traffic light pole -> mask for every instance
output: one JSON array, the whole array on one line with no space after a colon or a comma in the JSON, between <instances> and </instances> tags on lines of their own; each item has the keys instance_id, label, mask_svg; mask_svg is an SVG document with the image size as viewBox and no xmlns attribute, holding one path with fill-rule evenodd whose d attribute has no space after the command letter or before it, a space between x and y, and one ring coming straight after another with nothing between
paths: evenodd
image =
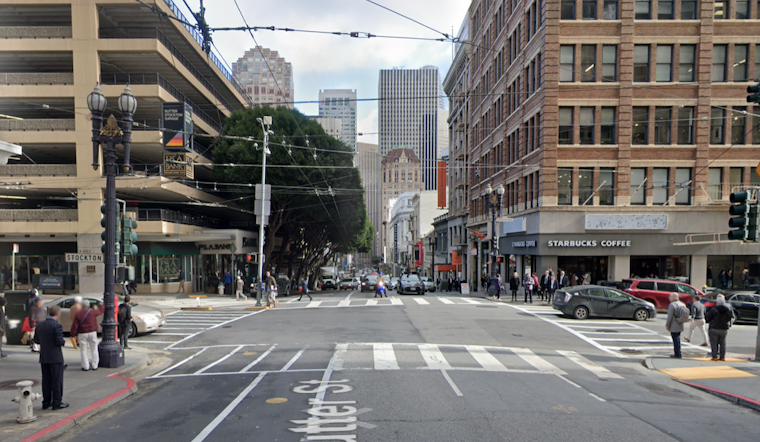
<instances>
[{"instance_id":1,"label":"traffic light pole","mask_svg":"<svg viewBox=\"0 0 760 442\"><path fill-rule=\"evenodd\" d=\"M256 307L261 307L262 291L264 280L263 272L264 256L263 252L264 246L264 221L265 217L263 209L264 205L263 203L266 190L266 165L270 132L269 125L271 124L271 120L266 120L269 124L265 125L265 120L259 119L262 127L264 138L264 145L262 151L262 210L259 222L258 249L258 269L257 300ZM264 117L268 119L272 117Z\"/></svg>"}]
</instances>

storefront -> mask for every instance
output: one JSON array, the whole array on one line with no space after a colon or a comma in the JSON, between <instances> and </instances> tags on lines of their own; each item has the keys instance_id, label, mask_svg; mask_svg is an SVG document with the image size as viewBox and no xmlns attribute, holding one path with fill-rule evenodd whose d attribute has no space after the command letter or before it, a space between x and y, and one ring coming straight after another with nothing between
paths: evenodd
<instances>
[{"instance_id":1,"label":"storefront","mask_svg":"<svg viewBox=\"0 0 760 442\"><path fill-rule=\"evenodd\" d=\"M19 244L19 253L15 254L15 277L17 288L30 289L34 274L45 275L73 275L75 279L75 284L78 284L78 263L66 263L65 254L74 252L78 249L76 242L27 242ZM11 273L14 268L13 251L13 243L0 243L0 269L6 268ZM4 279L1 284L6 285ZM6 287L10 286L10 281Z\"/></svg>"}]
</instances>

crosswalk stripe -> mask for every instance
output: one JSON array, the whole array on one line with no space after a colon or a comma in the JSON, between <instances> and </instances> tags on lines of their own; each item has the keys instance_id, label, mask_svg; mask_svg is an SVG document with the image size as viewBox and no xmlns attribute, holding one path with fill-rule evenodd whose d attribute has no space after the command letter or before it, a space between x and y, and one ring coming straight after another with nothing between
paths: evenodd
<instances>
[{"instance_id":1,"label":"crosswalk stripe","mask_svg":"<svg viewBox=\"0 0 760 442\"><path fill-rule=\"evenodd\" d=\"M391 302L391 305L404 305L400 298L392 297L390 298L389 298Z\"/></svg>"},{"instance_id":2,"label":"crosswalk stripe","mask_svg":"<svg viewBox=\"0 0 760 442\"><path fill-rule=\"evenodd\" d=\"M445 298L437 297L438 300L444 304L449 304L447 305L455 304L455 302L454 302L449 299Z\"/></svg>"},{"instance_id":3,"label":"crosswalk stripe","mask_svg":"<svg viewBox=\"0 0 760 442\"><path fill-rule=\"evenodd\" d=\"M314 308L319 306L320 304L321 306L322 301L312 301L305 307L310 308Z\"/></svg>"},{"instance_id":4,"label":"crosswalk stripe","mask_svg":"<svg viewBox=\"0 0 760 442\"><path fill-rule=\"evenodd\" d=\"M481 304L481 302L468 298L457 298L469 304Z\"/></svg>"},{"instance_id":5,"label":"crosswalk stripe","mask_svg":"<svg viewBox=\"0 0 760 442\"><path fill-rule=\"evenodd\" d=\"M155 336L188 336L193 333L167 333L163 332L163 329L156 331Z\"/></svg>"},{"instance_id":6,"label":"crosswalk stripe","mask_svg":"<svg viewBox=\"0 0 760 442\"><path fill-rule=\"evenodd\" d=\"M432 369L443 370L452 369L437 345L433 344L420 344L418 347L420 352L428 367Z\"/></svg>"},{"instance_id":7,"label":"crosswalk stripe","mask_svg":"<svg viewBox=\"0 0 760 442\"><path fill-rule=\"evenodd\" d=\"M541 372L557 374L566 374L566 373L533 352L529 349L525 348L512 348L512 351L518 356Z\"/></svg>"},{"instance_id":8,"label":"crosswalk stripe","mask_svg":"<svg viewBox=\"0 0 760 442\"><path fill-rule=\"evenodd\" d=\"M334 371L339 371L343 369L344 362L348 347L348 343L341 343L337 344L334 352L329 364L328 363L328 368L331 366Z\"/></svg>"},{"instance_id":9,"label":"crosswalk stripe","mask_svg":"<svg viewBox=\"0 0 760 442\"><path fill-rule=\"evenodd\" d=\"M243 373L247 372L247 371L258 363L271 353L276 347L276 345L272 345L268 350L264 352L261 356L252 362L240 371L239 373Z\"/></svg>"},{"instance_id":10,"label":"crosswalk stripe","mask_svg":"<svg viewBox=\"0 0 760 442\"><path fill-rule=\"evenodd\" d=\"M377 305L377 300L373 299L368 299L366 305L369 306L373 306Z\"/></svg>"},{"instance_id":11,"label":"crosswalk stripe","mask_svg":"<svg viewBox=\"0 0 760 442\"><path fill-rule=\"evenodd\" d=\"M212 363L202 368L195 372L195 374L200 374L210 369L233 356L234 354L238 352L245 347L241 345L237 347L232 351L226 355Z\"/></svg>"},{"instance_id":12,"label":"crosswalk stripe","mask_svg":"<svg viewBox=\"0 0 760 442\"><path fill-rule=\"evenodd\" d=\"M347 307L350 305L351 301L349 300L342 300L338 303L337 307Z\"/></svg>"},{"instance_id":13,"label":"crosswalk stripe","mask_svg":"<svg viewBox=\"0 0 760 442\"><path fill-rule=\"evenodd\" d=\"M289 361L286 364L280 371L287 371L303 354L308 347L309 346L307 346L303 348Z\"/></svg>"},{"instance_id":14,"label":"crosswalk stripe","mask_svg":"<svg viewBox=\"0 0 760 442\"><path fill-rule=\"evenodd\" d=\"M469 345L465 347L472 357L487 371L495 371L499 372L508 371L508 369L495 357L481 346Z\"/></svg>"},{"instance_id":15,"label":"crosswalk stripe","mask_svg":"<svg viewBox=\"0 0 760 442\"><path fill-rule=\"evenodd\" d=\"M377 343L373 345L374 363L375 370L398 370L399 368L395 353L392 344L382 343Z\"/></svg>"},{"instance_id":16,"label":"crosswalk stripe","mask_svg":"<svg viewBox=\"0 0 760 442\"><path fill-rule=\"evenodd\" d=\"M625 379L621 376L612 372L606 368L598 365L574 351L557 350L558 353L564 356L573 362L591 372L600 378L607 379Z\"/></svg>"},{"instance_id":17,"label":"crosswalk stripe","mask_svg":"<svg viewBox=\"0 0 760 442\"><path fill-rule=\"evenodd\" d=\"M412 298L420 305L429 305L429 303L427 300L420 298Z\"/></svg>"}]
</instances>

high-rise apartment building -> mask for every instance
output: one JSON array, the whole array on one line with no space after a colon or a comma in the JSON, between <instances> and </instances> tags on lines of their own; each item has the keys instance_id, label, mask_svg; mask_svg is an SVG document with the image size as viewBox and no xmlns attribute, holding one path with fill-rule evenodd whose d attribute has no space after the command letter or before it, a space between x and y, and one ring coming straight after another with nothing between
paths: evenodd
<instances>
[{"instance_id":1,"label":"high-rise apartment building","mask_svg":"<svg viewBox=\"0 0 760 442\"><path fill-rule=\"evenodd\" d=\"M341 135L339 139L354 150L357 151L357 97L356 90L336 89L319 90L319 117L336 119L340 120L341 128Z\"/></svg>"},{"instance_id":2,"label":"high-rise apartment building","mask_svg":"<svg viewBox=\"0 0 760 442\"><path fill-rule=\"evenodd\" d=\"M478 249L477 264L470 267L468 279L488 271L491 214L486 189L505 186L503 209L510 219L499 224L500 254L505 256L501 274L560 268L589 282L651 276L688 281L698 288L724 270L732 270L737 285L741 270L758 261L758 251L735 242L712 243L715 234L725 240L728 197L732 190L760 184L754 169L760 159L759 107L746 104L746 85L760 76L760 42L751 37L760 29L760 12L745 2L702 1L566 0L519 0L504 2L474 0L469 11L471 51L470 105L466 121L470 141L470 227L484 235L485 241L473 240L470 247Z\"/></svg>"},{"instance_id":3,"label":"high-rise apartment building","mask_svg":"<svg viewBox=\"0 0 760 442\"><path fill-rule=\"evenodd\" d=\"M252 97L254 106L258 105L285 106L294 110L294 80L292 64L279 55L277 51L261 47L255 47L245 52L243 56L232 64L233 73L245 87L248 94Z\"/></svg>"},{"instance_id":4,"label":"high-rise apartment building","mask_svg":"<svg viewBox=\"0 0 760 442\"><path fill-rule=\"evenodd\" d=\"M365 193L364 198L367 215L374 227L375 233L372 256L381 256L382 252L382 190L381 159L377 144L363 143L359 142L357 145L356 160L356 167L358 168L362 181Z\"/></svg>"},{"instance_id":5,"label":"high-rise apartment building","mask_svg":"<svg viewBox=\"0 0 760 442\"><path fill-rule=\"evenodd\" d=\"M401 147L412 149L420 161L422 175L421 179L426 190L437 189L437 171L436 162L448 148L448 131L444 125L446 114L443 92L438 68L434 66L426 66L419 69L409 69L397 68L380 71L378 94L379 98L378 107L379 144L381 154L386 155L393 149Z\"/></svg>"},{"instance_id":6,"label":"high-rise apartment building","mask_svg":"<svg viewBox=\"0 0 760 442\"><path fill-rule=\"evenodd\" d=\"M342 132L342 123L340 119L334 118L326 118L315 116L308 117L320 124L327 134L337 139L340 139Z\"/></svg>"},{"instance_id":7,"label":"high-rise apartment building","mask_svg":"<svg viewBox=\"0 0 760 442\"><path fill-rule=\"evenodd\" d=\"M101 209L105 186L103 159L93 171L93 129L86 99L98 83L108 103L105 115L121 119L116 100L128 84L138 102L131 137L131 174L120 173L116 180L116 197L127 203L121 209L137 220L139 254L125 261L140 292L177 292L180 269L184 272L189 291L203 291L215 270L237 270L243 263L241 253L255 250L256 233L230 228L232 222L246 222L251 219L202 184L190 183L187 168L178 171L172 157L195 163L194 178L202 182L212 180L209 151L213 139L221 134L225 118L234 111L245 108L250 100L245 88L238 83L213 51L211 57L203 51L197 30L152 11L133 1L62 0L53 2L43 1L0 2L0 36L3 46L0 56L0 140L21 146L24 153L0 168L3 183L24 183L5 190L0 202L0 264L9 268L13 263L18 274L17 288L29 289L38 277L74 283L73 293L103 294L104 266L96 257L101 256ZM162 103L182 102L192 110L194 142L165 160L162 142ZM145 0L163 13L188 22L171 0ZM93 256L82 262L67 258L67 254ZM20 247L12 264L11 250L14 243ZM171 168L185 177L171 177ZM200 202L190 209L187 201Z\"/></svg>"}]
</instances>

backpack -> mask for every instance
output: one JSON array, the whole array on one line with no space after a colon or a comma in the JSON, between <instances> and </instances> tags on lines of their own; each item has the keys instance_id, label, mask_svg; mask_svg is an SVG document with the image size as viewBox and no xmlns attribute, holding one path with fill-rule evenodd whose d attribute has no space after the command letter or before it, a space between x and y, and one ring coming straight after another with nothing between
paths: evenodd
<instances>
[{"instance_id":1,"label":"backpack","mask_svg":"<svg viewBox=\"0 0 760 442\"><path fill-rule=\"evenodd\" d=\"M119 323L126 323L127 321L127 310L126 305L122 303L119 306L118 312L117 319Z\"/></svg>"},{"instance_id":2,"label":"backpack","mask_svg":"<svg viewBox=\"0 0 760 442\"><path fill-rule=\"evenodd\" d=\"M690 317L688 309L684 305L676 304L677 311L675 313L675 321L680 324L683 324L689 322Z\"/></svg>"}]
</instances>

